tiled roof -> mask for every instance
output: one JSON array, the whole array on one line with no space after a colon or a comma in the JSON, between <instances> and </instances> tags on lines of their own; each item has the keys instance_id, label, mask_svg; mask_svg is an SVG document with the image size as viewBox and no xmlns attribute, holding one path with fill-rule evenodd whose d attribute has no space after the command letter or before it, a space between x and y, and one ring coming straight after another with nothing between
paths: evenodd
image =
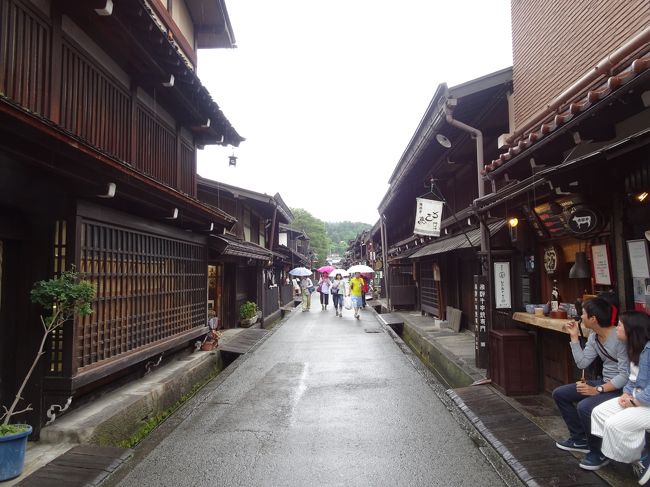
<instances>
[{"instance_id":1,"label":"tiled roof","mask_svg":"<svg viewBox=\"0 0 650 487\"><path fill-rule=\"evenodd\" d=\"M607 80L567 105L563 111L548 119L536 129L515 140L510 148L498 158L487 164L481 172L484 176L500 167L551 134L577 116L586 111L595 104L614 92L624 89L628 83L650 68L650 54L647 53L638 57L629 63L626 68L615 75L610 76Z\"/></svg>"}]
</instances>

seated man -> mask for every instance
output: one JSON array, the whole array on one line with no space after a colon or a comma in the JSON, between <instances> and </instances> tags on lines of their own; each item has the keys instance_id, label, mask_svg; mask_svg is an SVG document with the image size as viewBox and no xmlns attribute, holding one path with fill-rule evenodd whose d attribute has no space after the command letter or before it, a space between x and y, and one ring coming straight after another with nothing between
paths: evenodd
<instances>
[{"instance_id":1,"label":"seated man","mask_svg":"<svg viewBox=\"0 0 650 487\"><path fill-rule=\"evenodd\" d=\"M628 371L628 359L625 345L617 339L615 328L612 324L613 309L608 302L601 298L593 298L583 305L582 322L591 331L584 349L580 346L578 323L570 322L565 324L570 336L571 351L577 367L584 370L599 356L603 362L603 378L564 385L553 390L553 396L571 435L567 440L555 444L560 449L588 453L580 463L580 467L587 470L597 470L610 461L601 452L601 439L591 434L591 413L594 408L605 401L620 395L621 390L627 381Z\"/></svg>"}]
</instances>

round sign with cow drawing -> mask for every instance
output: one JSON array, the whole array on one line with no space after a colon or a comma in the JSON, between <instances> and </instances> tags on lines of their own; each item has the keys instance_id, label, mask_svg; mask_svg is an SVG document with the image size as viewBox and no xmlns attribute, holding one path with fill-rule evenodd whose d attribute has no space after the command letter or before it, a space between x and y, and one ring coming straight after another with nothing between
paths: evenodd
<instances>
[{"instance_id":1,"label":"round sign with cow drawing","mask_svg":"<svg viewBox=\"0 0 650 487\"><path fill-rule=\"evenodd\" d=\"M571 233L578 237L586 236L594 233L600 226L602 219L597 211L587 206L577 206L569 209L567 219L568 227Z\"/></svg>"}]
</instances>

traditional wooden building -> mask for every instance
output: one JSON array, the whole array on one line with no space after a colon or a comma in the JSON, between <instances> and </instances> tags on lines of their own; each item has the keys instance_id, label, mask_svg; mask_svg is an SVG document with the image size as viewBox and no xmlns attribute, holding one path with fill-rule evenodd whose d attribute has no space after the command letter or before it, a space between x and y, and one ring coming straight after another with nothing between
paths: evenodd
<instances>
[{"instance_id":1,"label":"traditional wooden building","mask_svg":"<svg viewBox=\"0 0 650 487\"><path fill-rule=\"evenodd\" d=\"M558 385L575 380L579 373L574 368L563 326L575 300L612 289L618 297L621 309L650 309L650 273L649 269L650 205L647 196L650 189L649 145L650 135L650 3L643 1L576 2L567 0L544 6L532 1L512 3L514 96L511 104L512 126L500 139L501 154L487 160L483 171L484 179L498 190L474 201L474 210L481 215L500 213L520 222L510 233L509 252L490 257L507 271L507 278L492 277L510 289L502 297L496 285L491 301L492 327L496 339L500 328L515 328L533 337L526 360L540 365L526 377L516 371L518 361L499 353L490 354L491 367L501 385L515 376L548 392ZM557 286L565 304L555 317L525 313L549 301L553 285ZM609 19L603 26L596 19Z\"/></svg>"},{"instance_id":2,"label":"traditional wooden building","mask_svg":"<svg viewBox=\"0 0 650 487\"><path fill-rule=\"evenodd\" d=\"M278 193L272 196L199 177L198 186L198 196L200 200L215 208L236 216L238 221L230 231L220 234L211 234L209 242L210 251L208 259L210 280L208 294L208 307L214 310L225 328L235 327L239 320L239 307L246 301L255 302L262 313L262 323L273 321L280 316L280 308L293 300L291 283L287 281L292 259L278 249L282 225L289 224L293 219L293 215Z\"/></svg>"},{"instance_id":3,"label":"traditional wooden building","mask_svg":"<svg viewBox=\"0 0 650 487\"><path fill-rule=\"evenodd\" d=\"M208 144L238 145L243 139L233 128L196 75L196 49L235 46L224 1L157 0L101 1L0 0L0 404L9 402L40 341L39 310L28 301L32 282L49 277L73 265L94 284L97 292L91 316L71 322L54 335L25 396L35 409L28 419L38 433L47 409L72 397L73 406L81 403L101 388L142 373L145 362L184 346L206 332L207 304L208 234L231 229L237 219L196 199L196 148Z\"/></svg>"},{"instance_id":4,"label":"traditional wooden building","mask_svg":"<svg viewBox=\"0 0 650 487\"><path fill-rule=\"evenodd\" d=\"M512 88L512 71L508 68L450 88L443 83L437 89L420 123L391 176L390 187L379 206L381 231L379 240L384 240L384 267L386 274L387 294L391 307L417 309L445 319L448 306L460 311L461 327L475 332L473 317L473 277L483 272L477 249L481 242L479 220L471 208L472 202L487 190L483 182L478 183L479 176L477 162L497 154L497 138L508 126L508 98ZM444 202L439 237L414 234L416 215L416 198L432 199ZM499 231L504 225L504 216L486 215L494 246L499 244Z\"/></svg>"}]
</instances>

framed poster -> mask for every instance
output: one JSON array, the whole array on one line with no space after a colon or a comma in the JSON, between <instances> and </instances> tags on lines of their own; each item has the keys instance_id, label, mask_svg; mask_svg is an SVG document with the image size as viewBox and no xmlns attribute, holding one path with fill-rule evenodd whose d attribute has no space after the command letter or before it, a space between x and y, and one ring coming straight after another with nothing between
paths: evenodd
<instances>
[{"instance_id":1,"label":"framed poster","mask_svg":"<svg viewBox=\"0 0 650 487\"><path fill-rule=\"evenodd\" d=\"M641 239L637 240L628 240L627 243L631 271L633 278L650 278L650 269L648 255L648 249L645 240Z\"/></svg>"},{"instance_id":2,"label":"framed poster","mask_svg":"<svg viewBox=\"0 0 650 487\"><path fill-rule=\"evenodd\" d=\"M510 262L494 262L494 284L495 305L496 309L509 309L513 306L511 305L510 272Z\"/></svg>"},{"instance_id":3,"label":"framed poster","mask_svg":"<svg viewBox=\"0 0 650 487\"><path fill-rule=\"evenodd\" d=\"M611 270L611 265L609 257L609 253L607 244L598 244L591 247L593 272L594 280L595 284L606 285L612 285Z\"/></svg>"}]
</instances>

